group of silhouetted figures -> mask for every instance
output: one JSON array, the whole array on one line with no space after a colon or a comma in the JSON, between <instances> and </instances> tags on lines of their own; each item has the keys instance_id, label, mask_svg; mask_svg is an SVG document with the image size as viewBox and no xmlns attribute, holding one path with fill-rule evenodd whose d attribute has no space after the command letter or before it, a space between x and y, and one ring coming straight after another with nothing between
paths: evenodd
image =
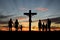
<instances>
[{"instance_id":1,"label":"group of silhouetted figures","mask_svg":"<svg viewBox=\"0 0 60 40\"><path fill-rule=\"evenodd\" d=\"M45 28L47 32L47 28L50 32L51 20L49 19L47 19L47 22L45 26L43 21L43 24L42 24L40 19L38 23L38 28L40 32L42 28L42 31L44 31L44 27ZM12 26L13 22L11 18L8 24L9 27L9 31L12 31ZM18 27L19 23L17 19L16 19L15 23L14 23L16 31L18 31ZM20 28L22 32L22 25L20 25Z\"/></svg>"},{"instance_id":2,"label":"group of silhouetted figures","mask_svg":"<svg viewBox=\"0 0 60 40\"><path fill-rule=\"evenodd\" d=\"M8 24L9 28L9 31L12 31L12 26L13 22L11 18ZM18 31L18 27L19 23L17 19L16 19L15 23L14 23L16 31ZM22 32L22 25L20 25L21 30Z\"/></svg>"},{"instance_id":3,"label":"group of silhouetted figures","mask_svg":"<svg viewBox=\"0 0 60 40\"><path fill-rule=\"evenodd\" d=\"M47 30L45 31L50 31L51 21L50 19L47 19L47 22L45 26L43 21L43 24L41 24L41 20L40 19L38 23L39 31L41 31L41 28L43 32L45 28Z\"/></svg>"}]
</instances>

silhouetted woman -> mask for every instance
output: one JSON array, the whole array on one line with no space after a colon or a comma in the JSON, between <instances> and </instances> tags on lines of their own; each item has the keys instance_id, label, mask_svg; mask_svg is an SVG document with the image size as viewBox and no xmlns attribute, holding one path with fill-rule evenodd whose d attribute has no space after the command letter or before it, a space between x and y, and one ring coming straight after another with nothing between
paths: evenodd
<instances>
[{"instance_id":1,"label":"silhouetted woman","mask_svg":"<svg viewBox=\"0 0 60 40\"><path fill-rule=\"evenodd\" d=\"M13 22L11 18L8 24L9 30L10 31L12 31L12 26Z\"/></svg>"},{"instance_id":2,"label":"silhouetted woman","mask_svg":"<svg viewBox=\"0 0 60 40\"><path fill-rule=\"evenodd\" d=\"M41 30L41 20L39 20L38 24L38 28L40 32Z\"/></svg>"},{"instance_id":3,"label":"silhouetted woman","mask_svg":"<svg viewBox=\"0 0 60 40\"><path fill-rule=\"evenodd\" d=\"M43 22L42 27L42 31L44 31L44 28L45 26Z\"/></svg>"},{"instance_id":4,"label":"silhouetted woman","mask_svg":"<svg viewBox=\"0 0 60 40\"><path fill-rule=\"evenodd\" d=\"M16 31L18 31L18 26L19 24L17 19L16 18L15 25Z\"/></svg>"},{"instance_id":5,"label":"silhouetted woman","mask_svg":"<svg viewBox=\"0 0 60 40\"><path fill-rule=\"evenodd\" d=\"M50 19L47 19L47 26L50 32L51 21Z\"/></svg>"}]
</instances>

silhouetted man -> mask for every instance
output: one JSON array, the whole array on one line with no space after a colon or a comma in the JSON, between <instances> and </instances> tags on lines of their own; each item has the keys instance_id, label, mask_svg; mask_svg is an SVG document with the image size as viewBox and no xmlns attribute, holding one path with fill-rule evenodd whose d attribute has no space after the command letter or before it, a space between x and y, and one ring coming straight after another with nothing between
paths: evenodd
<instances>
[{"instance_id":1,"label":"silhouetted man","mask_svg":"<svg viewBox=\"0 0 60 40\"><path fill-rule=\"evenodd\" d=\"M12 31L12 24L13 22L11 18L8 24L9 27L9 31Z\"/></svg>"},{"instance_id":2,"label":"silhouetted man","mask_svg":"<svg viewBox=\"0 0 60 40\"><path fill-rule=\"evenodd\" d=\"M47 23L46 25L46 32L47 30Z\"/></svg>"},{"instance_id":3,"label":"silhouetted man","mask_svg":"<svg viewBox=\"0 0 60 40\"><path fill-rule=\"evenodd\" d=\"M43 22L42 27L42 31L44 31L44 28L45 26Z\"/></svg>"},{"instance_id":4,"label":"silhouetted man","mask_svg":"<svg viewBox=\"0 0 60 40\"><path fill-rule=\"evenodd\" d=\"M52 20L47 19L47 26L49 31L50 31L51 21Z\"/></svg>"},{"instance_id":5,"label":"silhouetted man","mask_svg":"<svg viewBox=\"0 0 60 40\"><path fill-rule=\"evenodd\" d=\"M20 28L22 32L22 25L20 25Z\"/></svg>"},{"instance_id":6,"label":"silhouetted man","mask_svg":"<svg viewBox=\"0 0 60 40\"><path fill-rule=\"evenodd\" d=\"M39 20L38 24L38 28L40 32L41 30L41 20Z\"/></svg>"},{"instance_id":7,"label":"silhouetted man","mask_svg":"<svg viewBox=\"0 0 60 40\"><path fill-rule=\"evenodd\" d=\"M16 18L15 25L16 31L18 31L18 26L19 24L17 19Z\"/></svg>"}]
</instances>

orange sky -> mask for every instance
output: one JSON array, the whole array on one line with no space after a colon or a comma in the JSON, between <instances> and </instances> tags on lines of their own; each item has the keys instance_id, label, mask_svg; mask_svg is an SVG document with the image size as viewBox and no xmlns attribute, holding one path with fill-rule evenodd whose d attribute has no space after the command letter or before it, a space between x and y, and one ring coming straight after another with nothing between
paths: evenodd
<instances>
[{"instance_id":1,"label":"orange sky","mask_svg":"<svg viewBox=\"0 0 60 40\"><path fill-rule=\"evenodd\" d=\"M22 23L23 27L23 31L28 31L29 29L28 30L29 24L29 22L19 22L19 25L21 25ZM32 24L32 29L30 30L38 31L38 21L30 23ZM8 28L8 24L0 24L0 30L6 31L10 30ZM56 28L56 27L60 27L60 24L57 24L53 23L52 22L51 27L53 26L55 27L51 29L52 31L56 30L60 30L60 28ZM13 31L15 30L14 26L13 29L12 27ZM20 29L17 30L20 31ZM44 23L46 23L45 21ZM5 26L5 27L4 28L4 26ZM6 26L7 26L7 27L6 28Z\"/></svg>"},{"instance_id":2,"label":"orange sky","mask_svg":"<svg viewBox=\"0 0 60 40\"><path fill-rule=\"evenodd\" d=\"M30 26L29 25L29 22L19 22L19 25L21 25L21 24L26 27ZM31 25L32 27L36 26L34 27L38 27L38 22L36 21L37 22L32 22ZM60 24L58 24L52 23L51 26L58 27L60 27ZM8 26L8 24L0 24L0 26ZM47 23L45 22L44 22L45 24ZM42 23L43 23L43 22L42 21Z\"/></svg>"}]
</instances>

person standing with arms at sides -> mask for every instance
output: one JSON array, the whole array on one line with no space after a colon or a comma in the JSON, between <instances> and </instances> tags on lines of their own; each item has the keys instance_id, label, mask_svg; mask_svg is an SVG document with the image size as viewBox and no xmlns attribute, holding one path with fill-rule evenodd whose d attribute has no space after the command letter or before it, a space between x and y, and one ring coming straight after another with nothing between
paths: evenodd
<instances>
[{"instance_id":1,"label":"person standing with arms at sides","mask_svg":"<svg viewBox=\"0 0 60 40\"><path fill-rule=\"evenodd\" d=\"M20 25L20 28L22 32L22 25Z\"/></svg>"},{"instance_id":2,"label":"person standing with arms at sides","mask_svg":"<svg viewBox=\"0 0 60 40\"><path fill-rule=\"evenodd\" d=\"M10 31L12 31L12 26L13 22L11 17L10 20L8 24L9 30Z\"/></svg>"},{"instance_id":3,"label":"person standing with arms at sides","mask_svg":"<svg viewBox=\"0 0 60 40\"><path fill-rule=\"evenodd\" d=\"M51 21L50 19L47 19L47 26L49 31L50 31Z\"/></svg>"},{"instance_id":4,"label":"person standing with arms at sides","mask_svg":"<svg viewBox=\"0 0 60 40\"><path fill-rule=\"evenodd\" d=\"M44 28L45 26L43 21L42 27L42 31L44 31Z\"/></svg>"},{"instance_id":5,"label":"person standing with arms at sides","mask_svg":"<svg viewBox=\"0 0 60 40\"><path fill-rule=\"evenodd\" d=\"M41 20L39 20L38 24L38 28L40 32L41 30Z\"/></svg>"},{"instance_id":6,"label":"person standing with arms at sides","mask_svg":"<svg viewBox=\"0 0 60 40\"><path fill-rule=\"evenodd\" d=\"M46 32L47 30L47 23L46 25Z\"/></svg>"},{"instance_id":7,"label":"person standing with arms at sides","mask_svg":"<svg viewBox=\"0 0 60 40\"><path fill-rule=\"evenodd\" d=\"M15 27L16 31L18 31L18 27L19 23L17 19L16 19L15 23Z\"/></svg>"}]
</instances>

